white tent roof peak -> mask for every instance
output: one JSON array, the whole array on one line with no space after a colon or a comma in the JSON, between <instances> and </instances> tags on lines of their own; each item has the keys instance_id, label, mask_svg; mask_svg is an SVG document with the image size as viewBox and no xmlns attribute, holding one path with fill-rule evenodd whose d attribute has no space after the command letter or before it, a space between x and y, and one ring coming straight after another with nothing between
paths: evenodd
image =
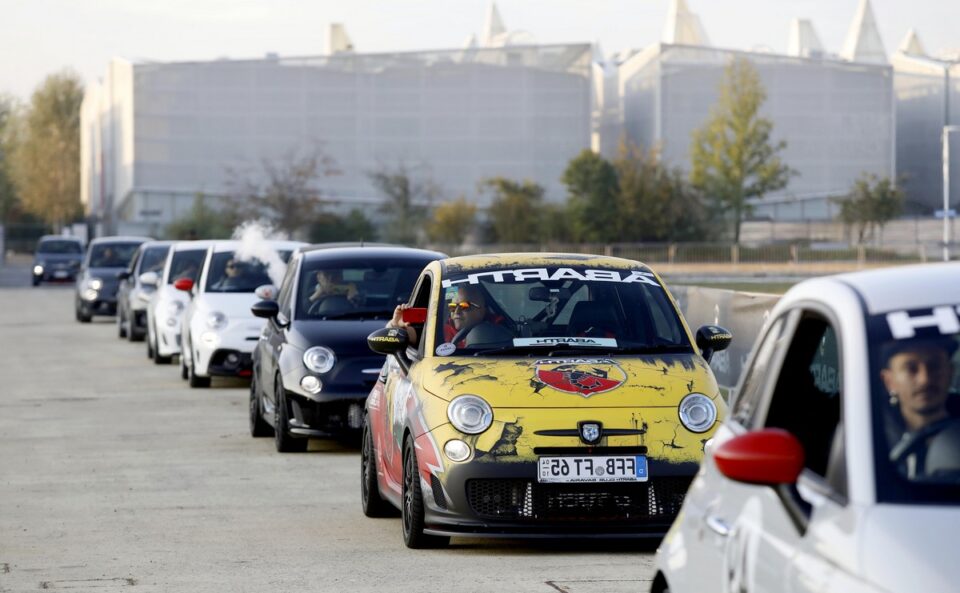
<instances>
[{"instance_id":1,"label":"white tent roof peak","mask_svg":"<svg viewBox=\"0 0 960 593\"><path fill-rule=\"evenodd\" d=\"M490 2L479 44L485 47L489 47L493 45L495 39L505 34L507 30L500 15L495 2Z\"/></svg>"},{"instance_id":2,"label":"white tent roof peak","mask_svg":"<svg viewBox=\"0 0 960 593\"><path fill-rule=\"evenodd\" d=\"M794 19L791 21L787 54L791 56L808 58L822 56L824 53L823 47L811 21L807 19Z\"/></svg>"},{"instance_id":3,"label":"white tent roof peak","mask_svg":"<svg viewBox=\"0 0 960 593\"><path fill-rule=\"evenodd\" d=\"M703 46L709 46L709 41L698 16L689 10L685 0L672 0L662 35L662 43Z\"/></svg>"},{"instance_id":4,"label":"white tent roof peak","mask_svg":"<svg viewBox=\"0 0 960 593\"><path fill-rule=\"evenodd\" d=\"M840 55L844 59L855 62L876 63L889 63L869 0L860 0L857 12L852 22Z\"/></svg>"},{"instance_id":5,"label":"white tent roof peak","mask_svg":"<svg viewBox=\"0 0 960 593\"><path fill-rule=\"evenodd\" d=\"M354 48L352 42L346 32L344 25L341 23L331 23L328 32L326 54L331 55L347 52L352 52Z\"/></svg>"},{"instance_id":6,"label":"white tent roof peak","mask_svg":"<svg viewBox=\"0 0 960 593\"><path fill-rule=\"evenodd\" d=\"M926 56L926 52L915 30L911 28L906 35L899 47L899 51L905 54L921 56Z\"/></svg>"}]
</instances>

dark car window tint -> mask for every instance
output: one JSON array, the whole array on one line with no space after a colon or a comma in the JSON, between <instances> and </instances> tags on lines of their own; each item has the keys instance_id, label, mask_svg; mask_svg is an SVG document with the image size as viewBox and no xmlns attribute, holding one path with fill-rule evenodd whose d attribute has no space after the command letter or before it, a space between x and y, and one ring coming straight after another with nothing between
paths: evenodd
<instances>
[{"instance_id":1,"label":"dark car window tint","mask_svg":"<svg viewBox=\"0 0 960 593\"><path fill-rule=\"evenodd\" d=\"M101 243L92 245L89 262L89 267L94 268L126 268L130 263L134 254L141 243Z\"/></svg>"},{"instance_id":2,"label":"dark car window tint","mask_svg":"<svg viewBox=\"0 0 960 593\"><path fill-rule=\"evenodd\" d=\"M63 240L47 240L39 243L37 250L38 253L49 254L78 254L82 253L82 249L79 243L75 241Z\"/></svg>"},{"instance_id":3,"label":"dark car window tint","mask_svg":"<svg viewBox=\"0 0 960 593\"><path fill-rule=\"evenodd\" d=\"M176 280L183 279L189 279L196 282L206 254L206 249L201 249L197 250L182 250L174 252L171 260L167 283L172 285Z\"/></svg>"},{"instance_id":4,"label":"dark car window tint","mask_svg":"<svg viewBox=\"0 0 960 593\"><path fill-rule=\"evenodd\" d=\"M255 258L241 259L232 252L221 252L213 254L208 270L205 290L209 292L225 292L238 293L253 292L257 287L267 284L273 284L268 265ZM277 276L285 272L285 265L283 270L276 271Z\"/></svg>"},{"instance_id":5,"label":"dark car window tint","mask_svg":"<svg viewBox=\"0 0 960 593\"><path fill-rule=\"evenodd\" d=\"M785 322L785 318L781 316L773 322L759 345L751 366L747 371L735 400L732 418L747 428L751 427L757 410L770 379L769 368L773 355L781 339Z\"/></svg>"},{"instance_id":6,"label":"dark car window tint","mask_svg":"<svg viewBox=\"0 0 960 593\"><path fill-rule=\"evenodd\" d=\"M139 270L141 273L153 271L159 273L163 267L169 247L167 246L158 246L145 249L142 255L142 259Z\"/></svg>"}]
</instances>

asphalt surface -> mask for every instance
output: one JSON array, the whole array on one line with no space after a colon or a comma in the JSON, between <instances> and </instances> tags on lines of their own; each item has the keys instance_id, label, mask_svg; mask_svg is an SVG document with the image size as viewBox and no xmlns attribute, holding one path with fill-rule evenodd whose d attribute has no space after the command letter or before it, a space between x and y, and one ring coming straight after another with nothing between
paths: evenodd
<instances>
[{"instance_id":1,"label":"asphalt surface","mask_svg":"<svg viewBox=\"0 0 960 593\"><path fill-rule=\"evenodd\" d=\"M277 454L270 439L251 439L247 430L247 385L215 381L211 389L190 390L174 366L156 366L145 357L145 345L118 339L113 318L96 318L91 325L74 322L72 285L29 287L29 262L6 263L0 274L0 592L39 590L161 592L308 592L370 591L634 593L647 592L653 573L651 544L623 542L502 540L455 538L448 550L413 551L403 547L398 519L366 519L359 506L359 455L353 447L315 440L307 454Z\"/></svg>"}]
</instances>

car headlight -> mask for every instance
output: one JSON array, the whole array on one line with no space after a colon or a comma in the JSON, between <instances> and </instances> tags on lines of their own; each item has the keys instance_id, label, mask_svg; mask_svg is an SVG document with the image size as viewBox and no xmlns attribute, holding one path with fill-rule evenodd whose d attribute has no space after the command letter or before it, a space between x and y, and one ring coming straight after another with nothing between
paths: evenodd
<instances>
[{"instance_id":1,"label":"car headlight","mask_svg":"<svg viewBox=\"0 0 960 593\"><path fill-rule=\"evenodd\" d=\"M91 278L87 280L87 287L92 290L99 291L103 287L103 283L102 279L96 278Z\"/></svg>"},{"instance_id":2,"label":"car headlight","mask_svg":"<svg viewBox=\"0 0 960 593\"><path fill-rule=\"evenodd\" d=\"M177 317L183 312L184 308L184 304L179 301L172 301L167 304L166 308L166 312L169 317Z\"/></svg>"},{"instance_id":3,"label":"car headlight","mask_svg":"<svg viewBox=\"0 0 960 593\"><path fill-rule=\"evenodd\" d=\"M470 395L465 395L455 398L450 404L447 410L448 418L455 428L466 434L478 434L483 432L491 426L493 419L493 411L487 402L478 396Z\"/></svg>"},{"instance_id":4,"label":"car headlight","mask_svg":"<svg viewBox=\"0 0 960 593\"><path fill-rule=\"evenodd\" d=\"M303 355L303 364L310 370L316 373L321 374L328 372L333 368L336 362L336 357L334 352L329 348L322 346L314 346L305 351Z\"/></svg>"},{"instance_id":5,"label":"car headlight","mask_svg":"<svg viewBox=\"0 0 960 593\"><path fill-rule=\"evenodd\" d=\"M228 322L227 316L223 313L214 311L208 314L206 318L206 323L207 327L213 330L220 330L227 326Z\"/></svg>"},{"instance_id":6,"label":"car headlight","mask_svg":"<svg viewBox=\"0 0 960 593\"><path fill-rule=\"evenodd\" d=\"M44 267L42 264L38 264L33 267L33 274L36 275L42 275L44 271Z\"/></svg>"},{"instance_id":7,"label":"car headlight","mask_svg":"<svg viewBox=\"0 0 960 593\"><path fill-rule=\"evenodd\" d=\"M704 394L696 393L691 393L683 398L679 406L679 414L682 424L690 431L696 433L701 433L705 432L711 428L717 419L717 408L711 399Z\"/></svg>"}]
</instances>

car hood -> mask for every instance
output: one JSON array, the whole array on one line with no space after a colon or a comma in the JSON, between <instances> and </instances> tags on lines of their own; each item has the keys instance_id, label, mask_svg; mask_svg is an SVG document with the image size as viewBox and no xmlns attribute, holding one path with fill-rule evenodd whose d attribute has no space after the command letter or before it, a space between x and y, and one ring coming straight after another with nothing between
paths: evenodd
<instances>
[{"instance_id":1,"label":"car hood","mask_svg":"<svg viewBox=\"0 0 960 593\"><path fill-rule=\"evenodd\" d=\"M208 312L221 312L229 318L244 318L255 319L250 307L260 300L254 293L250 293L203 293L197 297L196 308Z\"/></svg>"},{"instance_id":2,"label":"car hood","mask_svg":"<svg viewBox=\"0 0 960 593\"><path fill-rule=\"evenodd\" d=\"M676 407L684 396L693 392L703 393L712 398L719 397L717 384L708 366L698 354L670 354L670 355L605 357L572 356L568 358L523 358L431 357L425 361L422 384L427 391L447 401L463 394L481 395L493 408L585 408L608 407Z\"/></svg>"},{"instance_id":3,"label":"car hood","mask_svg":"<svg viewBox=\"0 0 960 593\"><path fill-rule=\"evenodd\" d=\"M960 531L960 506L879 505L867 515L862 541L862 577L874 583L880 589L895 592L922 591L926 593L954 593L960 582L960 564L956 560L955 538Z\"/></svg>"},{"instance_id":4,"label":"car hood","mask_svg":"<svg viewBox=\"0 0 960 593\"><path fill-rule=\"evenodd\" d=\"M43 263L47 264L62 263L75 263L79 264L83 258L83 254L36 254L34 260L35 263Z\"/></svg>"},{"instance_id":5,"label":"car hood","mask_svg":"<svg viewBox=\"0 0 960 593\"><path fill-rule=\"evenodd\" d=\"M383 358L383 355L376 354L370 350L367 344L367 336L371 333L384 327L386 319L374 319L372 320L318 320L294 321L290 329L288 340L291 346L304 350L313 346L320 345L326 346L334 350L338 356L345 355Z\"/></svg>"}]
</instances>

